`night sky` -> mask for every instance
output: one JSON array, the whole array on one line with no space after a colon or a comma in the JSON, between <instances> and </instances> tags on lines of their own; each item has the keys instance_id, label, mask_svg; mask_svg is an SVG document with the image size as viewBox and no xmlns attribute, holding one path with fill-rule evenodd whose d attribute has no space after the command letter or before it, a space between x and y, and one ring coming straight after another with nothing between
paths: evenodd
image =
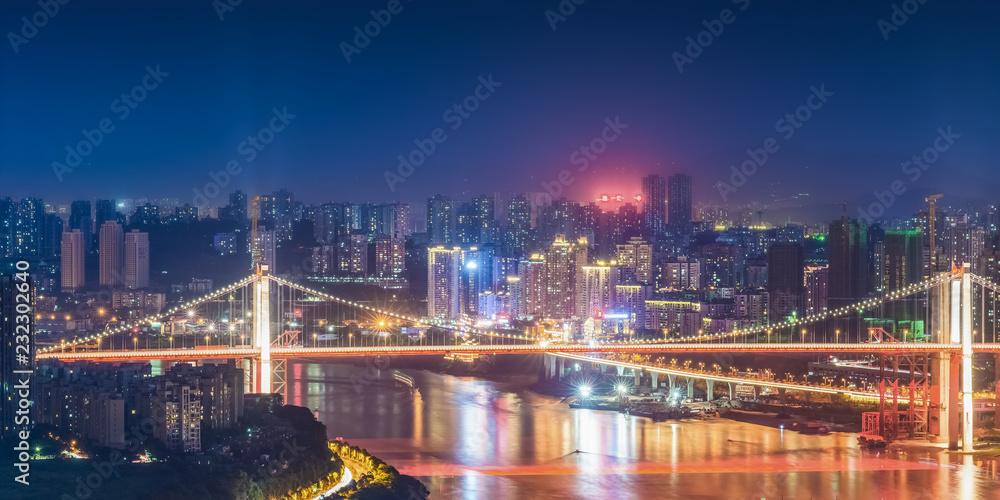
<instances>
[{"instance_id":1,"label":"night sky","mask_svg":"<svg viewBox=\"0 0 1000 500\"><path fill-rule=\"evenodd\" d=\"M402 2L388 24L347 62L343 45L391 2L269 2L246 0L219 16L211 0L159 2L68 2L32 36L19 41L24 21L41 10L36 2L3 2L0 20L6 43L0 50L0 196L38 196L54 203L93 198L190 197L232 160L242 169L221 191L269 192L286 186L304 201L418 201L438 192L462 198L496 190L543 191L542 183L557 181L561 169L573 172L567 195L585 202L604 192L638 193L641 175L686 172L694 178L697 202L723 202L714 184L730 180L731 167L748 159L746 151L774 138L778 148L727 201L783 199L806 192L805 204L839 214L830 204L847 199L855 208L873 201L872 191L901 179L907 190L889 211L905 212L920 205L925 194L941 191L957 198L997 201L998 118L1000 109L998 63L1000 5L994 2L895 2L898 7L920 7L884 39L879 20L892 27L893 2L839 2L621 2L587 0L561 20L545 11L559 12L560 2ZM440 127L447 137L421 165L391 191L384 175ZM79 166L57 178L52 165L104 120L114 128ZM901 170L901 163L933 145L940 126L960 135L915 182ZM833 93L790 138L776 129L776 122L807 102L813 86ZM251 162L239 144L272 122L274 108L296 115ZM614 117L627 126L582 173L570 155L602 134ZM469 97L489 74L499 84L457 128L442 113ZM156 65L167 74L125 117L120 94L131 92ZM674 57L706 28L702 21L724 29L679 71Z\"/></svg>"}]
</instances>

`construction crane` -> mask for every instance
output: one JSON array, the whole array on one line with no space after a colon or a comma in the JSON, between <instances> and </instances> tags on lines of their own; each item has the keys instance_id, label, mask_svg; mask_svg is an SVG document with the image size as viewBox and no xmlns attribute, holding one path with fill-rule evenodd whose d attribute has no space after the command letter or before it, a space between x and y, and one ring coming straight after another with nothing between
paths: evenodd
<instances>
[{"instance_id":1,"label":"construction crane","mask_svg":"<svg viewBox=\"0 0 1000 500\"><path fill-rule=\"evenodd\" d=\"M262 273L261 264L261 250L259 242L258 227L258 223L260 210L259 203L259 196L253 196L251 206L251 223L250 244L252 269L259 277Z\"/></svg>"},{"instance_id":2,"label":"construction crane","mask_svg":"<svg viewBox=\"0 0 1000 500\"><path fill-rule=\"evenodd\" d=\"M937 270L936 255L935 245L936 241L935 224L936 217L935 214L936 210L935 206L937 200L943 197L943 194L937 194L926 197L925 201L929 203L928 223L929 231L929 243L930 263L932 272Z\"/></svg>"}]
</instances>

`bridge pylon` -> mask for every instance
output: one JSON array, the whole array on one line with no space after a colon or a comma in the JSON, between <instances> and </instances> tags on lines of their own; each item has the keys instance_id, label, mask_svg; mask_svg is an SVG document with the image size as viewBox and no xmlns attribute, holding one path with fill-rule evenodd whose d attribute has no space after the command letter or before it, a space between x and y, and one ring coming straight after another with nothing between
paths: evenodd
<instances>
[{"instance_id":1,"label":"bridge pylon","mask_svg":"<svg viewBox=\"0 0 1000 500\"><path fill-rule=\"evenodd\" d=\"M272 393L272 377L270 349L271 345L270 300L270 288L271 282L268 276L268 265L260 265L259 270L253 284L254 290L252 316L254 346L260 349L260 357L254 360L254 370L253 379L255 383L254 392L261 393Z\"/></svg>"},{"instance_id":2,"label":"bridge pylon","mask_svg":"<svg viewBox=\"0 0 1000 500\"><path fill-rule=\"evenodd\" d=\"M972 278L970 264L966 263L960 268L955 268L949 273L951 277L936 288L932 296L935 305L932 329L934 343L961 345L960 353L942 352L933 355L931 365L932 395L932 407L936 405L936 422L932 417L931 434L948 443L949 449L958 450L961 438L961 449L966 452L973 451L973 420L974 414L972 376L973 361L972 352L973 330L972 311L974 307L972 299Z\"/></svg>"}]
</instances>

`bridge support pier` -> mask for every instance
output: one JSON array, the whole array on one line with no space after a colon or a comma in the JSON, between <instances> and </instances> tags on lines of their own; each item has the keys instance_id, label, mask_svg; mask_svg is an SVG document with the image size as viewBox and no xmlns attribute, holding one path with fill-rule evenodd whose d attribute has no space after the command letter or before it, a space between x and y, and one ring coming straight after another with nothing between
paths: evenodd
<instances>
[{"instance_id":1,"label":"bridge support pier","mask_svg":"<svg viewBox=\"0 0 1000 500\"><path fill-rule=\"evenodd\" d=\"M714 398L714 386L715 380L706 380L707 391L706 392L706 401L712 401Z\"/></svg>"},{"instance_id":2,"label":"bridge support pier","mask_svg":"<svg viewBox=\"0 0 1000 500\"><path fill-rule=\"evenodd\" d=\"M268 266L260 266L254 286L253 322L255 346L260 349L259 374L259 383L256 392L263 393L272 393L271 361L270 350L272 340L270 329L270 289L271 281L268 277Z\"/></svg>"},{"instance_id":3,"label":"bridge support pier","mask_svg":"<svg viewBox=\"0 0 1000 500\"><path fill-rule=\"evenodd\" d=\"M560 379L564 376L565 362L564 358L560 357L556 359L557 367L557 378Z\"/></svg>"},{"instance_id":4,"label":"bridge support pier","mask_svg":"<svg viewBox=\"0 0 1000 500\"><path fill-rule=\"evenodd\" d=\"M687 381L687 392L686 396L687 398L692 400L693 402L694 396L694 378L688 376Z\"/></svg>"},{"instance_id":5,"label":"bridge support pier","mask_svg":"<svg viewBox=\"0 0 1000 500\"><path fill-rule=\"evenodd\" d=\"M786 389L784 388L778 388L777 390L779 397L779 403L781 404L785 404L787 399Z\"/></svg>"},{"instance_id":6,"label":"bridge support pier","mask_svg":"<svg viewBox=\"0 0 1000 500\"><path fill-rule=\"evenodd\" d=\"M668 379L669 387L671 396L676 385L676 375L672 374L668 374Z\"/></svg>"},{"instance_id":7,"label":"bridge support pier","mask_svg":"<svg viewBox=\"0 0 1000 500\"><path fill-rule=\"evenodd\" d=\"M634 387L635 387L637 391L641 384L641 371L633 368L632 373L633 371L634 381Z\"/></svg>"},{"instance_id":8,"label":"bridge support pier","mask_svg":"<svg viewBox=\"0 0 1000 500\"><path fill-rule=\"evenodd\" d=\"M651 387L654 392L658 389L658 373L656 372L651 372Z\"/></svg>"},{"instance_id":9,"label":"bridge support pier","mask_svg":"<svg viewBox=\"0 0 1000 500\"><path fill-rule=\"evenodd\" d=\"M994 362L995 370L995 377L996 383L994 387L995 395L997 401L1000 401L1000 354L996 354ZM1000 406L996 406L994 417L995 426L1000 426Z\"/></svg>"},{"instance_id":10,"label":"bridge support pier","mask_svg":"<svg viewBox=\"0 0 1000 500\"><path fill-rule=\"evenodd\" d=\"M619 365L617 366L616 367L617 371L617 375L620 377L624 376L624 367Z\"/></svg>"}]
</instances>

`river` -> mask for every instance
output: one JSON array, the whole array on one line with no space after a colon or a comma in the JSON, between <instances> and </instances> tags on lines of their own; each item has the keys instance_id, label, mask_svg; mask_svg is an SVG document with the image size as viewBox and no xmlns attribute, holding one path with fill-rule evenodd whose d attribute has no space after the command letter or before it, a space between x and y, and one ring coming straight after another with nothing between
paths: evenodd
<instances>
[{"instance_id":1,"label":"river","mask_svg":"<svg viewBox=\"0 0 1000 500\"><path fill-rule=\"evenodd\" d=\"M649 419L593 410L573 410L556 398L533 393L517 383L506 383L405 369L415 380L416 391L395 388L391 380L391 367L377 375L374 368L327 362L289 362L287 402L318 410L318 417L327 427L330 438L343 438L395 466L400 472L418 477L431 490L431 498L452 499L510 498L553 499L583 498L650 499L876 499L1000 498L1000 483L967 457L939 452L861 451L853 434L814 436L722 419L655 423Z\"/></svg>"}]
</instances>

